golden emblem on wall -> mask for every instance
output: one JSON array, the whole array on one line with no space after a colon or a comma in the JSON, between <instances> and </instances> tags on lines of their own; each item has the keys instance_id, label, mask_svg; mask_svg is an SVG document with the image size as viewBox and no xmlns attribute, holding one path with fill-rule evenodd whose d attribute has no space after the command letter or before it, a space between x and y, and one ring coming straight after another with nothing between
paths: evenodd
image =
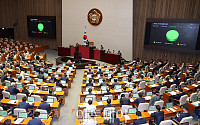
<instances>
[{"instance_id":1,"label":"golden emblem on wall","mask_svg":"<svg viewBox=\"0 0 200 125\"><path fill-rule=\"evenodd\" d=\"M95 8L91 9L88 13L88 20L90 24L95 26L99 25L102 21L103 16L102 15L101 11L98 9Z\"/></svg>"}]
</instances>

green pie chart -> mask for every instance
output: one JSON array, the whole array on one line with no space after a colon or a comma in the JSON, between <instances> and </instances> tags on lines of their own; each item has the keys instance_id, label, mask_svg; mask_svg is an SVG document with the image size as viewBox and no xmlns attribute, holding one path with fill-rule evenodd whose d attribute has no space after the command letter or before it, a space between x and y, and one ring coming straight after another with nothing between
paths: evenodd
<instances>
[{"instance_id":1,"label":"green pie chart","mask_svg":"<svg viewBox=\"0 0 200 125\"><path fill-rule=\"evenodd\" d=\"M179 36L179 35L178 31L174 30L169 30L166 34L166 36L167 40L173 42L177 40Z\"/></svg>"},{"instance_id":2,"label":"green pie chart","mask_svg":"<svg viewBox=\"0 0 200 125\"><path fill-rule=\"evenodd\" d=\"M45 26L41 23L38 24L38 29L39 31L43 31L44 27Z\"/></svg>"}]
</instances>

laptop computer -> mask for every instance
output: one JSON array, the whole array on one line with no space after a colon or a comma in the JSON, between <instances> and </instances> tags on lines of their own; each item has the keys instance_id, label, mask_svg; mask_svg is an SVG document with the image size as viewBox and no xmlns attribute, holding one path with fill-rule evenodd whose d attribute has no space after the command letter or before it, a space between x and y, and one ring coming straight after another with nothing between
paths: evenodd
<instances>
[{"instance_id":1,"label":"laptop computer","mask_svg":"<svg viewBox=\"0 0 200 125\"><path fill-rule=\"evenodd\" d=\"M28 117L28 113L26 112L18 112L18 118L27 119Z\"/></svg>"},{"instance_id":2,"label":"laptop computer","mask_svg":"<svg viewBox=\"0 0 200 125\"><path fill-rule=\"evenodd\" d=\"M46 113L40 113L39 118L39 119L43 120L47 120L48 118L48 114Z\"/></svg>"},{"instance_id":3,"label":"laptop computer","mask_svg":"<svg viewBox=\"0 0 200 125\"><path fill-rule=\"evenodd\" d=\"M27 77L27 81L31 81L33 79L29 77L28 79Z\"/></svg>"},{"instance_id":4,"label":"laptop computer","mask_svg":"<svg viewBox=\"0 0 200 125\"><path fill-rule=\"evenodd\" d=\"M172 92L172 88L168 88L168 92Z\"/></svg>"},{"instance_id":5,"label":"laptop computer","mask_svg":"<svg viewBox=\"0 0 200 125\"><path fill-rule=\"evenodd\" d=\"M152 85L156 82L153 80L151 82L150 80L150 85Z\"/></svg>"},{"instance_id":6,"label":"laptop computer","mask_svg":"<svg viewBox=\"0 0 200 125\"><path fill-rule=\"evenodd\" d=\"M1 110L0 111L0 116L3 117L7 117L8 113L7 111Z\"/></svg>"},{"instance_id":7,"label":"laptop computer","mask_svg":"<svg viewBox=\"0 0 200 125\"><path fill-rule=\"evenodd\" d=\"M46 73L44 73L44 77L48 77L48 74Z\"/></svg>"},{"instance_id":8,"label":"laptop computer","mask_svg":"<svg viewBox=\"0 0 200 125\"><path fill-rule=\"evenodd\" d=\"M121 90L121 85L115 85L115 89L117 90Z\"/></svg>"},{"instance_id":9,"label":"laptop computer","mask_svg":"<svg viewBox=\"0 0 200 125\"><path fill-rule=\"evenodd\" d=\"M52 72L52 69L48 69L48 72Z\"/></svg>"},{"instance_id":10,"label":"laptop computer","mask_svg":"<svg viewBox=\"0 0 200 125\"><path fill-rule=\"evenodd\" d=\"M107 97L103 96L102 99L102 101L108 101L106 100L110 97Z\"/></svg>"},{"instance_id":11,"label":"laptop computer","mask_svg":"<svg viewBox=\"0 0 200 125\"><path fill-rule=\"evenodd\" d=\"M126 73L127 75L130 74L130 71L127 71Z\"/></svg>"},{"instance_id":12,"label":"laptop computer","mask_svg":"<svg viewBox=\"0 0 200 125\"><path fill-rule=\"evenodd\" d=\"M35 72L35 75L39 75L39 72Z\"/></svg>"},{"instance_id":13,"label":"laptop computer","mask_svg":"<svg viewBox=\"0 0 200 125\"><path fill-rule=\"evenodd\" d=\"M118 76L121 76L123 74L121 73L117 73Z\"/></svg>"},{"instance_id":14,"label":"laptop computer","mask_svg":"<svg viewBox=\"0 0 200 125\"><path fill-rule=\"evenodd\" d=\"M22 85L21 84L17 84L16 88L17 86L17 89L22 89Z\"/></svg>"},{"instance_id":15,"label":"laptop computer","mask_svg":"<svg viewBox=\"0 0 200 125\"><path fill-rule=\"evenodd\" d=\"M173 107L173 103L166 103L166 107L168 108L172 108Z\"/></svg>"},{"instance_id":16,"label":"laptop computer","mask_svg":"<svg viewBox=\"0 0 200 125\"><path fill-rule=\"evenodd\" d=\"M35 98L33 97L28 97L27 100L27 102L34 102L35 100Z\"/></svg>"},{"instance_id":17,"label":"laptop computer","mask_svg":"<svg viewBox=\"0 0 200 125\"><path fill-rule=\"evenodd\" d=\"M54 99L52 98L48 98L47 101L48 105L49 103L51 107L52 106L54 102Z\"/></svg>"},{"instance_id":18,"label":"laptop computer","mask_svg":"<svg viewBox=\"0 0 200 125\"><path fill-rule=\"evenodd\" d=\"M149 110L148 113L150 114L156 112L156 106L149 106Z\"/></svg>"},{"instance_id":19,"label":"laptop computer","mask_svg":"<svg viewBox=\"0 0 200 125\"><path fill-rule=\"evenodd\" d=\"M194 102L198 101L198 97L194 97L193 99L193 103Z\"/></svg>"},{"instance_id":20,"label":"laptop computer","mask_svg":"<svg viewBox=\"0 0 200 125\"><path fill-rule=\"evenodd\" d=\"M146 96L152 96L152 92L148 92L147 91Z\"/></svg>"},{"instance_id":21,"label":"laptop computer","mask_svg":"<svg viewBox=\"0 0 200 125\"><path fill-rule=\"evenodd\" d=\"M38 83L42 83L43 81L43 79L38 79Z\"/></svg>"},{"instance_id":22,"label":"laptop computer","mask_svg":"<svg viewBox=\"0 0 200 125\"><path fill-rule=\"evenodd\" d=\"M6 83L7 88L8 87L11 86L11 83Z\"/></svg>"},{"instance_id":23,"label":"laptop computer","mask_svg":"<svg viewBox=\"0 0 200 125\"><path fill-rule=\"evenodd\" d=\"M9 98L11 100L16 100L17 98L17 96L15 95L10 95Z\"/></svg>"},{"instance_id":24,"label":"laptop computer","mask_svg":"<svg viewBox=\"0 0 200 125\"><path fill-rule=\"evenodd\" d=\"M61 79L61 84L64 86L66 83L66 81L62 80Z\"/></svg>"},{"instance_id":25,"label":"laptop computer","mask_svg":"<svg viewBox=\"0 0 200 125\"><path fill-rule=\"evenodd\" d=\"M137 94L133 94L133 98L138 98L140 96Z\"/></svg>"},{"instance_id":26,"label":"laptop computer","mask_svg":"<svg viewBox=\"0 0 200 125\"><path fill-rule=\"evenodd\" d=\"M133 75L132 80L136 80L136 76L134 76Z\"/></svg>"},{"instance_id":27,"label":"laptop computer","mask_svg":"<svg viewBox=\"0 0 200 125\"><path fill-rule=\"evenodd\" d=\"M127 77L123 77L122 80L123 81L127 81Z\"/></svg>"},{"instance_id":28,"label":"laptop computer","mask_svg":"<svg viewBox=\"0 0 200 125\"><path fill-rule=\"evenodd\" d=\"M137 110L136 108L132 108L128 109L128 114L136 114Z\"/></svg>"},{"instance_id":29,"label":"laptop computer","mask_svg":"<svg viewBox=\"0 0 200 125\"><path fill-rule=\"evenodd\" d=\"M49 87L47 86L42 86L42 91L48 91L49 89Z\"/></svg>"},{"instance_id":30,"label":"laptop computer","mask_svg":"<svg viewBox=\"0 0 200 125\"><path fill-rule=\"evenodd\" d=\"M56 78L60 76L58 75L57 73L55 76Z\"/></svg>"},{"instance_id":31,"label":"laptop computer","mask_svg":"<svg viewBox=\"0 0 200 125\"><path fill-rule=\"evenodd\" d=\"M29 90L35 90L35 86L28 86Z\"/></svg>"},{"instance_id":32,"label":"laptop computer","mask_svg":"<svg viewBox=\"0 0 200 125\"><path fill-rule=\"evenodd\" d=\"M101 86L101 91L106 91L107 87L108 86Z\"/></svg>"},{"instance_id":33,"label":"laptop computer","mask_svg":"<svg viewBox=\"0 0 200 125\"><path fill-rule=\"evenodd\" d=\"M27 74L30 74L30 71L27 71Z\"/></svg>"},{"instance_id":34,"label":"laptop computer","mask_svg":"<svg viewBox=\"0 0 200 125\"><path fill-rule=\"evenodd\" d=\"M99 79L99 83L103 83L103 79Z\"/></svg>"},{"instance_id":35,"label":"laptop computer","mask_svg":"<svg viewBox=\"0 0 200 125\"><path fill-rule=\"evenodd\" d=\"M58 87L56 87L56 92L62 92L62 88Z\"/></svg>"}]
</instances>

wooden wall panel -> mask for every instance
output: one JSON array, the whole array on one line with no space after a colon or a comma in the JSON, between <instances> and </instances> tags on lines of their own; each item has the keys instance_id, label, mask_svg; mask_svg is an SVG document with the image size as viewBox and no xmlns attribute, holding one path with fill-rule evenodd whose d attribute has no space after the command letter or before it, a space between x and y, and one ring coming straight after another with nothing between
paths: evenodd
<instances>
[{"instance_id":1,"label":"wooden wall panel","mask_svg":"<svg viewBox=\"0 0 200 125\"><path fill-rule=\"evenodd\" d=\"M57 46L61 46L62 42L62 0L0 0L0 18L1 16L0 23L0 27L12 28L14 27L15 37L17 39L22 39L49 46L49 48L53 49L57 49ZM27 20L27 15L44 16L56 16L56 32L57 38L55 39L44 39L38 38L28 37ZM19 22L17 26L13 26L13 25L16 21Z\"/></svg>"},{"instance_id":2,"label":"wooden wall panel","mask_svg":"<svg viewBox=\"0 0 200 125\"><path fill-rule=\"evenodd\" d=\"M134 0L133 7L133 36L133 58L137 58L138 57L142 59L146 59L150 60L151 58L156 59L167 59L173 62L194 62L194 63L198 60L200 60L200 54L193 54L176 52L172 52L165 50L160 50L144 49L144 42L146 23L146 19L149 18L156 18L177 19L200 19L200 1L198 0ZM163 56L167 54L167 57Z\"/></svg>"}]
</instances>

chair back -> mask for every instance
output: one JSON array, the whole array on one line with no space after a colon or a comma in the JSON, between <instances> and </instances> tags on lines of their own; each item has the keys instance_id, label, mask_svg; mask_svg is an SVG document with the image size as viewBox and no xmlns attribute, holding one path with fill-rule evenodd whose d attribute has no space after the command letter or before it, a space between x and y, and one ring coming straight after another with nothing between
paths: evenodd
<instances>
[{"instance_id":1,"label":"chair back","mask_svg":"<svg viewBox=\"0 0 200 125\"><path fill-rule=\"evenodd\" d=\"M35 101L41 101L41 97L38 95L32 95L30 96L35 98Z\"/></svg>"},{"instance_id":2,"label":"chair back","mask_svg":"<svg viewBox=\"0 0 200 125\"><path fill-rule=\"evenodd\" d=\"M160 90L160 95L164 95L163 94L167 89L167 87L165 86L163 87L161 87Z\"/></svg>"},{"instance_id":3,"label":"chair back","mask_svg":"<svg viewBox=\"0 0 200 125\"><path fill-rule=\"evenodd\" d=\"M23 97L26 97L26 94L22 93L18 93L17 95L17 99L22 100Z\"/></svg>"},{"instance_id":4,"label":"chair back","mask_svg":"<svg viewBox=\"0 0 200 125\"><path fill-rule=\"evenodd\" d=\"M164 120L166 121L161 121L160 125L172 125L173 124L172 120Z\"/></svg>"},{"instance_id":5,"label":"chair back","mask_svg":"<svg viewBox=\"0 0 200 125\"><path fill-rule=\"evenodd\" d=\"M26 110L21 108L14 108L14 116L17 116L18 114L18 112L26 112Z\"/></svg>"},{"instance_id":6,"label":"chair back","mask_svg":"<svg viewBox=\"0 0 200 125\"><path fill-rule=\"evenodd\" d=\"M91 88L93 92L94 88L93 86L87 86L86 88L86 92L88 92L89 88Z\"/></svg>"},{"instance_id":7,"label":"chair back","mask_svg":"<svg viewBox=\"0 0 200 125\"><path fill-rule=\"evenodd\" d=\"M186 99L187 99L188 96L187 95L183 95L182 97L181 95L180 101L180 105L183 105L187 103Z\"/></svg>"},{"instance_id":8,"label":"chair back","mask_svg":"<svg viewBox=\"0 0 200 125\"><path fill-rule=\"evenodd\" d=\"M176 84L173 84L169 87L173 89L171 90L175 90L176 86Z\"/></svg>"},{"instance_id":9,"label":"chair back","mask_svg":"<svg viewBox=\"0 0 200 125\"><path fill-rule=\"evenodd\" d=\"M127 114L128 113L128 109L133 108L131 105L122 105L121 110L121 111L123 114Z\"/></svg>"},{"instance_id":10,"label":"chair back","mask_svg":"<svg viewBox=\"0 0 200 125\"><path fill-rule=\"evenodd\" d=\"M104 95L104 97L108 97L109 99L113 99L113 95Z\"/></svg>"},{"instance_id":11,"label":"chair back","mask_svg":"<svg viewBox=\"0 0 200 125\"><path fill-rule=\"evenodd\" d=\"M164 104L164 101L162 100L158 101L157 100L154 104L155 106L158 105L162 108Z\"/></svg>"},{"instance_id":12,"label":"chair back","mask_svg":"<svg viewBox=\"0 0 200 125\"><path fill-rule=\"evenodd\" d=\"M10 97L10 93L6 91L2 91L3 97L3 98L7 97L8 99Z\"/></svg>"},{"instance_id":13,"label":"chair back","mask_svg":"<svg viewBox=\"0 0 200 125\"><path fill-rule=\"evenodd\" d=\"M141 89L145 89L146 87L146 82L145 81L141 81L139 84L139 88Z\"/></svg>"},{"instance_id":14,"label":"chair back","mask_svg":"<svg viewBox=\"0 0 200 125\"><path fill-rule=\"evenodd\" d=\"M193 120L193 117L191 116L183 118L182 117L182 121L181 119L180 124L186 123L190 123L188 124L191 125L191 121Z\"/></svg>"},{"instance_id":15,"label":"chair back","mask_svg":"<svg viewBox=\"0 0 200 125\"><path fill-rule=\"evenodd\" d=\"M93 101L96 101L96 96L94 95L87 95L85 99L86 101L87 99L88 98L92 98ZM88 102L86 102L86 103L87 103Z\"/></svg>"},{"instance_id":16,"label":"chair back","mask_svg":"<svg viewBox=\"0 0 200 125\"><path fill-rule=\"evenodd\" d=\"M113 107L106 107L105 109L104 107L103 114L104 118L105 117L112 113L113 112L115 112L115 108Z\"/></svg>"},{"instance_id":17,"label":"chair back","mask_svg":"<svg viewBox=\"0 0 200 125\"><path fill-rule=\"evenodd\" d=\"M197 93L192 93L190 96L190 101L194 102L193 101L193 100L196 96L197 98Z\"/></svg>"},{"instance_id":18,"label":"chair back","mask_svg":"<svg viewBox=\"0 0 200 125\"><path fill-rule=\"evenodd\" d=\"M138 111L142 111L150 109L149 108L149 103L140 103L138 107Z\"/></svg>"}]
</instances>

